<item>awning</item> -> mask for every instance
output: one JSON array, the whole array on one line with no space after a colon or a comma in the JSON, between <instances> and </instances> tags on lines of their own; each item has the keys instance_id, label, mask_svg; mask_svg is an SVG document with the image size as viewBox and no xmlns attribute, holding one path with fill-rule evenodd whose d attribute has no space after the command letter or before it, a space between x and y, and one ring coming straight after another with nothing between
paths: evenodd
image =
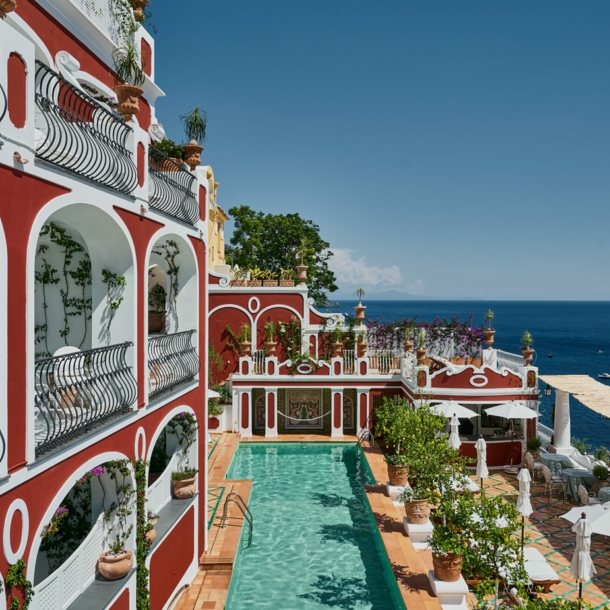
<instances>
[{"instance_id":1,"label":"awning","mask_svg":"<svg viewBox=\"0 0 610 610\"><path fill-rule=\"evenodd\" d=\"M540 380L557 390L570 394L586 407L610 419L610 386L601 383L586 375L558 375L554 376L539 376Z\"/></svg>"}]
</instances>

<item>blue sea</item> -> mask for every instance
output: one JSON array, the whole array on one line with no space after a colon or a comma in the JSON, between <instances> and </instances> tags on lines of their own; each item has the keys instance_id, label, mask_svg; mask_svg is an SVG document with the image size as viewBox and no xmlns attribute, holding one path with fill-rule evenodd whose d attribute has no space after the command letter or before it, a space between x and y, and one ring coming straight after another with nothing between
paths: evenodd
<instances>
[{"instance_id":1,"label":"blue sea","mask_svg":"<svg viewBox=\"0 0 610 610\"><path fill-rule=\"evenodd\" d=\"M510 352L520 354L520 338L526 329L533 335L536 352L534 364L538 367L540 374L586 374L605 384L610 382L597 379L599 373L610 372L610 302L543 301L370 301L362 303L367 306L366 315L370 320L382 319L387 321L416 317L420 321L433 321L436 316L449 319L457 314L463 322L473 313L473 324L483 325L485 310L492 309L495 314L493 325L496 331L494 347ZM610 421L580 404L571 397L572 436L586 440L595 447L610 445ZM542 423L551 426L550 413L554 399L554 392L551 397L541 396ZM339 303L341 307L327 311L354 315L353 308L357 301L345 301Z\"/></svg>"}]
</instances>

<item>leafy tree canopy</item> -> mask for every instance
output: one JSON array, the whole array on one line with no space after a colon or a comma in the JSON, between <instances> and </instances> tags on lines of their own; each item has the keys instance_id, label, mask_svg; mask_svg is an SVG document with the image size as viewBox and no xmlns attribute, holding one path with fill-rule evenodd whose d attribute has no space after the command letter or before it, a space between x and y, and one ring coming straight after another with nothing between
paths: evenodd
<instances>
[{"instance_id":1,"label":"leafy tree canopy","mask_svg":"<svg viewBox=\"0 0 610 610\"><path fill-rule=\"evenodd\" d=\"M305 243L304 264L309 267L307 283L311 297L320 302L326 301L325 291L333 292L338 289L335 276L328 266L328 261L334 254L328 250L330 244L320 237L318 225L309 220L304 219L298 214L276 215L253 211L249 206L232 207L229 212L235 223L234 231L226 250L227 260L243 269L258 267L279 274L281 269L294 268L296 264L300 264L300 252Z\"/></svg>"}]
</instances>

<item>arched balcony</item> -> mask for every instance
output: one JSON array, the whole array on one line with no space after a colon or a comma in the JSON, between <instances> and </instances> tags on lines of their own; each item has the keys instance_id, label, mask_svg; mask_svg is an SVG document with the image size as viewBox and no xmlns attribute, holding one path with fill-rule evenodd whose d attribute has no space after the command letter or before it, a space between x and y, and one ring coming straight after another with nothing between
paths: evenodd
<instances>
[{"instance_id":1,"label":"arched balcony","mask_svg":"<svg viewBox=\"0 0 610 610\"><path fill-rule=\"evenodd\" d=\"M156 240L149 261L148 274L148 322L149 333L148 344L149 400L156 401L186 386L195 380L199 370L199 358L196 343L198 320L198 299L197 266L191 246L181 237L174 235L166 235Z\"/></svg>"},{"instance_id":2,"label":"arched balcony","mask_svg":"<svg viewBox=\"0 0 610 610\"><path fill-rule=\"evenodd\" d=\"M52 450L131 410L136 398L137 387L133 373L134 357L135 278L132 249L121 227L100 209L82 204L64 207L51 215L43 225L37 239L35 261L35 321L34 408L35 452L37 456Z\"/></svg>"}]
</instances>

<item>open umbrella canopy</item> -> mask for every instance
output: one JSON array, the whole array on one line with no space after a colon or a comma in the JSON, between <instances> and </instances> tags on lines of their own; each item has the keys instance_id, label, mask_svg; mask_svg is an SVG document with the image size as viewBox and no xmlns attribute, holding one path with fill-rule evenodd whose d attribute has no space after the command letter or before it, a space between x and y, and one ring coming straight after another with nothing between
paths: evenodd
<instances>
[{"instance_id":1,"label":"open umbrella canopy","mask_svg":"<svg viewBox=\"0 0 610 610\"><path fill-rule=\"evenodd\" d=\"M533 419L539 417L539 413L536 411L528 407L522 401L511 401L503 404L485 409L487 414L500 417L507 419Z\"/></svg>"},{"instance_id":2,"label":"open umbrella canopy","mask_svg":"<svg viewBox=\"0 0 610 610\"><path fill-rule=\"evenodd\" d=\"M466 418L479 417L479 414L463 406L452 400L450 400L432 406L432 410L438 414L449 418L455 415L459 418Z\"/></svg>"},{"instance_id":3,"label":"open umbrella canopy","mask_svg":"<svg viewBox=\"0 0 610 610\"><path fill-rule=\"evenodd\" d=\"M480 437L475 444L475 448L477 453L477 457L476 476L479 479L485 479L489 477L489 473L486 460L487 445L484 439Z\"/></svg>"},{"instance_id":4,"label":"open umbrella canopy","mask_svg":"<svg viewBox=\"0 0 610 610\"><path fill-rule=\"evenodd\" d=\"M574 524L580 519L583 512L587 515L587 520L590 524L592 529L592 533L610 536L610 501L602 505L595 505L573 508L561 517Z\"/></svg>"},{"instance_id":5,"label":"open umbrella canopy","mask_svg":"<svg viewBox=\"0 0 610 610\"><path fill-rule=\"evenodd\" d=\"M533 512L533 510L530 499L530 490L531 476L527 467L520 470L518 477L519 483L519 493L517 501L517 509L522 516L528 518Z\"/></svg>"},{"instance_id":6,"label":"open umbrella canopy","mask_svg":"<svg viewBox=\"0 0 610 610\"><path fill-rule=\"evenodd\" d=\"M448 441L449 445L455 449L459 449L461 445L461 440L460 440L458 431L459 427L459 419L454 415L451 419L450 424L450 428L451 432Z\"/></svg>"}]
</instances>

